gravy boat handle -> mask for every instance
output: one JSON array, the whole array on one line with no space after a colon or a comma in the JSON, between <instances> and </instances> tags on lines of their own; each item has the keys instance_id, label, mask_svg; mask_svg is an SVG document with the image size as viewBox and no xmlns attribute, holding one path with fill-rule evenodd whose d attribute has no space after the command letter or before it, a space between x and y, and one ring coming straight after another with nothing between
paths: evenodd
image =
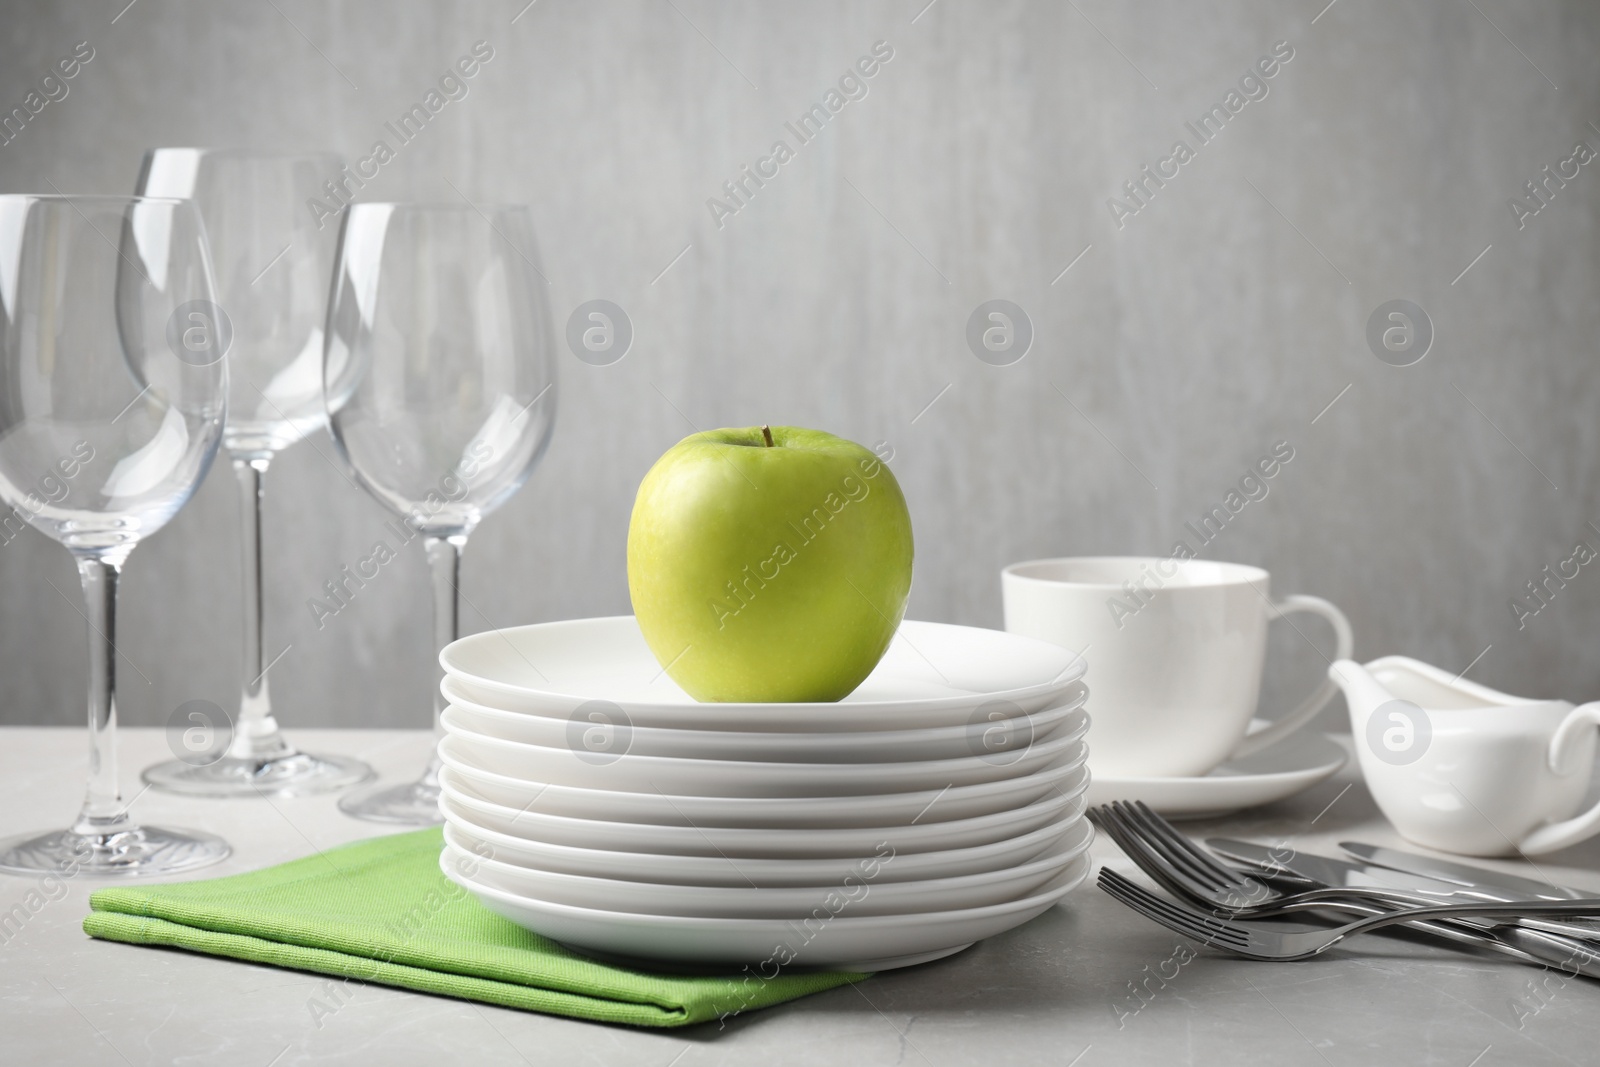
<instances>
[{"instance_id":1,"label":"gravy boat handle","mask_svg":"<svg viewBox=\"0 0 1600 1067\"><path fill-rule=\"evenodd\" d=\"M1569 819L1543 826L1529 833L1517 846L1518 851L1526 855L1535 855L1559 850L1600 833L1600 800L1586 811ZM1583 731L1592 731L1600 722L1600 702L1593 702L1575 707L1561 723L1552 738L1547 755L1549 769L1556 775L1564 777L1578 772L1579 766L1568 766L1570 753Z\"/></svg>"}]
</instances>

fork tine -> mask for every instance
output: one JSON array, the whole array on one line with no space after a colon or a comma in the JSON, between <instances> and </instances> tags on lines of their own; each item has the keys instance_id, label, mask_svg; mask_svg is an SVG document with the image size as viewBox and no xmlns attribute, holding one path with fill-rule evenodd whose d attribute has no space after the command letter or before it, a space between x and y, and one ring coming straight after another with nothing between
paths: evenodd
<instances>
[{"instance_id":1,"label":"fork tine","mask_svg":"<svg viewBox=\"0 0 1600 1067\"><path fill-rule=\"evenodd\" d=\"M1176 867L1168 861L1114 812L1104 812L1096 821L1097 826L1119 846L1122 850L1139 868L1169 891L1176 895L1209 904L1212 903L1210 888L1206 883L1198 882L1184 870Z\"/></svg>"},{"instance_id":2,"label":"fork tine","mask_svg":"<svg viewBox=\"0 0 1600 1067\"><path fill-rule=\"evenodd\" d=\"M1102 888L1131 906L1135 906L1149 917L1164 916L1170 929L1187 929L1194 938L1209 944L1215 943L1228 947L1248 945L1248 934L1231 924L1154 894L1110 869L1102 868L1099 883Z\"/></svg>"},{"instance_id":3,"label":"fork tine","mask_svg":"<svg viewBox=\"0 0 1600 1067\"><path fill-rule=\"evenodd\" d=\"M1197 883L1212 890L1232 890L1237 888L1232 881L1219 874L1211 865L1198 861L1191 849L1173 839L1160 823L1145 818L1145 814L1154 815L1147 807L1143 809L1130 803L1115 802L1116 815L1130 832L1145 842L1174 866L1186 872Z\"/></svg>"},{"instance_id":4,"label":"fork tine","mask_svg":"<svg viewBox=\"0 0 1600 1067\"><path fill-rule=\"evenodd\" d=\"M1203 945L1219 947L1231 951L1237 947L1231 939L1219 937L1217 932L1203 928L1193 923L1187 915L1166 910L1156 906L1146 897L1130 890L1134 888L1125 882L1101 880L1100 887L1115 899L1144 917Z\"/></svg>"},{"instance_id":5,"label":"fork tine","mask_svg":"<svg viewBox=\"0 0 1600 1067\"><path fill-rule=\"evenodd\" d=\"M1195 864L1203 867L1222 883L1222 888L1243 890L1253 895L1259 895L1266 889L1257 879L1241 874L1225 864L1210 851L1181 832L1142 801L1133 801L1131 806L1143 826L1176 849L1181 849Z\"/></svg>"},{"instance_id":6,"label":"fork tine","mask_svg":"<svg viewBox=\"0 0 1600 1067\"><path fill-rule=\"evenodd\" d=\"M1204 941L1207 937L1182 917L1171 915L1164 911L1151 908L1141 896L1130 892L1130 883L1112 876L1116 873L1102 867L1097 884L1105 892L1121 903L1143 916L1196 941Z\"/></svg>"},{"instance_id":7,"label":"fork tine","mask_svg":"<svg viewBox=\"0 0 1600 1067\"><path fill-rule=\"evenodd\" d=\"M1113 879L1121 884L1127 894L1138 899L1151 909L1160 911L1184 922L1193 928L1214 935L1229 935L1236 933L1228 924L1196 909L1162 897L1127 879L1119 876L1113 871Z\"/></svg>"},{"instance_id":8,"label":"fork tine","mask_svg":"<svg viewBox=\"0 0 1600 1067\"><path fill-rule=\"evenodd\" d=\"M1197 855L1192 844L1165 820L1140 801L1124 804L1123 818L1143 837L1176 862L1180 862L1216 888L1232 888L1234 880L1230 872L1221 871L1205 857Z\"/></svg>"},{"instance_id":9,"label":"fork tine","mask_svg":"<svg viewBox=\"0 0 1600 1067\"><path fill-rule=\"evenodd\" d=\"M1133 800L1126 805L1132 817L1154 835L1193 856L1201 863L1225 877L1232 877L1233 872L1221 868L1210 854L1196 847L1195 842L1176 828L1172 823L1141 800Z\"/></svg>"}]
</instances>

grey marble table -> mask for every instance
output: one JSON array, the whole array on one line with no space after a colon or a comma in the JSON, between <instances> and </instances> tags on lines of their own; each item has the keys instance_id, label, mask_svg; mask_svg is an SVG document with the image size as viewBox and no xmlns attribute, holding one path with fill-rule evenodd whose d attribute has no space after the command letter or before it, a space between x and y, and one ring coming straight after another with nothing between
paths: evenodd
<instances>
[{"instance_id":1,"label":"grey marble table","mask_svg":"<svg viewBox=\"0 0 1600 1067\"><path fill-rule=\"evenodd\" d=\"M1600 1055L1600 983L1385 938L1364 938L1313 962L1273 965L1235 960L1196 948L1127 911L1089 884L1028 925L937 963L896 972L731 1021L678 1031L647 1032L499 1009L374 986L360 987L332 1016L310 1009L324 979L314 975L88 939L79 929L92 885L81 879L0 935L0 1062L20 1064L123 1064L226 1063L240 1067L318 1063L401 1064L638 1064L650 1067L788 1063L949 1064L1435 1064L1450 1067L1594 1063ZM201 802L145 792L133 804L138 817L212 830L229 838L236 854L207 874L240 873L383 831L340 815L332 797ZM64 824L76 810L85 766L82 731L38 728L0 729L0 834ZM1331 852L1341 836L1398 844L1350 770L1286 803L1192 826ZM430 741L420 731L302 731L294 735L314 749L358 755L390 777L417 773ZM1592 843L1539 863L1546 876L1600 889L1600 844ZM167 752L160 731L127 730L119 754L126 781ZM0 876L0 913L7 912L35 887L27 880ZM1096 842L1098 860L1126 868L1114 845Z\"/></svg>"}]
</instances>

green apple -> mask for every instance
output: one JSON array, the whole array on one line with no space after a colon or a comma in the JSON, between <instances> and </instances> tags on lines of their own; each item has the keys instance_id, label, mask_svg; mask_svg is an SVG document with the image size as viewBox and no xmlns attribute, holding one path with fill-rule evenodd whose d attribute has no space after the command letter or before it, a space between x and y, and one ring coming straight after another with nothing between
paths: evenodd
<instances>
[{"instance_id":1,"label":"green apple","mask_svg":"<svg viewBox=\"0 0 1600 1067\"><path fill-rule=\"evenodd\" d=\"M818 702L839 700L857 688L881 659L902 619L912 579L913 537L905 499L892 473L869 449L823 431L764 426L713 430L686 437L658 459L640 484L631 519L627 549L629 590L637 620L650 649L672 679L698 701Z\"/></svg>"}]
</instances>

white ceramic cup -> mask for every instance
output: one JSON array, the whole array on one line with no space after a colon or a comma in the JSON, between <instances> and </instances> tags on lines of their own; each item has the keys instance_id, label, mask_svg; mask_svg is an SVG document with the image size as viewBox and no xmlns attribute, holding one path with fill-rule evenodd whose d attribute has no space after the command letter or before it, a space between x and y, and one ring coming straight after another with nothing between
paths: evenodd
<instances>
[{"instance_id":1,"label":"white ceramic cup","mask_svg":"<svg viewBox=\"0 0 1600 1067\"><path fill-rule=\"evenodd\" d=\"M1406 839L1432 849L1475 856L1536 855L1565 848L1600 833L1600 801L1581 811L1593 775L1600 701L1577 706L1562 700L1539 700L1510 696L1406 657L1390 656L1367 664L1364 672L1382 688L1367 695L1359 687L1362 669L1346 661L1334 662L1329 674L1345 683L1356 750L1365 780L1381 811ZM1388 731L1398 731L1421 752L1413 758L1401 758L1381 740Z\"/></svg>"},{"instance_id":2,"label":"white ceramic cup","mask_svg":"<svg viewBox=\"0 0 1600 1067\"><path fill-rule=\"evenodd\" d=\"M1348 658L1352 643L1349 621L1331 602L1311 596L1269 597L1269 572L1253 566L1191 559L1128 557L1080 557L1030 561L1007 566L1001 574L1006 630L1059 644L1085 655L1092 716L1090 767L1097 777L1200 776L1231 758L1256 752L1307 724L1337 691L1327 677L1296 709L1264 728L1248 733L1263 675L1268 622L1294 612L1322 615L1334 628L1338 659Z\"/></svg>"}]
</instances>

